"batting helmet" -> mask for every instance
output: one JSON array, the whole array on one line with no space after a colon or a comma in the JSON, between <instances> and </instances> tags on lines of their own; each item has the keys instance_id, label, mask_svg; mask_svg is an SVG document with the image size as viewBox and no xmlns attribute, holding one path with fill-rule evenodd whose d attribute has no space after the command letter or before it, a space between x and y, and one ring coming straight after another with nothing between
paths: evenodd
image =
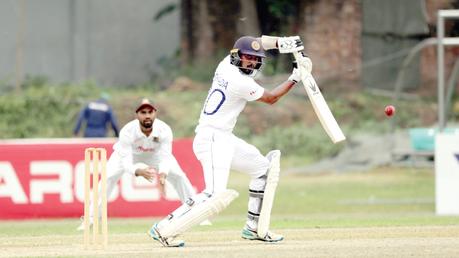
<instances>
[{"instance_id":1,"label":"batting helmet","mask_svg":"<svg viewBox=\"0 0 459 258\"><path fill-rule=\"evenodd\" d=\"M230 60L231 64L237 66L240 70L246 74L251 75L254 70L259 70L263 64L262 59L266 57L265 52L261 44L260 40L254 37L250 36L243 36L236 41L233 48L230 52ZM242 54L255 56L259 58L259 61L253 69L242 68L241 56Z\"/></svg>"}]
</instances>

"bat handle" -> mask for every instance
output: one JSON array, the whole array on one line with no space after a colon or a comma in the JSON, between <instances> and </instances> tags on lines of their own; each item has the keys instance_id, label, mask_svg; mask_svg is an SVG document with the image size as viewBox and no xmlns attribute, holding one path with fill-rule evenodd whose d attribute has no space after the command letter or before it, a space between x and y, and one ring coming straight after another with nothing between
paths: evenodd
<instances>
[{"instance_id":1,"label":"bat handle","mask_svg":"<svg viewBox=\"0 0 459 258\"><path fill-rule=\"evenodd\" d=\"M297 51L299 52L294 52L292 53L296 61L297 60L300 58L302 54L301 53L303 52Z\"/></svg>"},{"instance_id":2,"label":"bat handle","mask_svg":"<svg viewBox=\"0 0 459 258\"><path fill-rule=\"evenodd\" d=\"M293 62L293 68L298 68L298 59L300 59L302 57L307 57L307 56L304 52L300 51L296 52L294 52L292 53L295 59Z\"/></svg>"},{"instance_id":3,"label":"bat handle","mask_svg":"<svg viewBox=\"0 0 459 258\"><path fill-rule=\"evenodd\" d=\"M297 60L302 57L308 57L308 55L307 55L302 51L297 51L299 52L294 52L292 53L295 59Z\"/></svg>"}]
</instances>

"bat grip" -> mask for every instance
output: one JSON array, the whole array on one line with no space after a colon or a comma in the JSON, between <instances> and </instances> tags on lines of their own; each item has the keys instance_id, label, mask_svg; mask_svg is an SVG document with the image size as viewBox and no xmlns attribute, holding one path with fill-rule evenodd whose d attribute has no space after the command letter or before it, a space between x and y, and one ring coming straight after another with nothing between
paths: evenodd
<instances>
[{"instance_id":1,"label":"bat grip","mask_svg":"<svg viewBox=\"0 0 459 258\"><path fill-rule=\"evenodd\" d=\"M298 59L302 57L307 57L307 55L305 55L303 51L299 51L297 52L293 52L294 59L295 59L292 64L293 64L293 68L298 68Z\"/></svg>"},{"instance_id":2,"label":"bat grip","mask_svg":"<svg viewBox=\"0 0 459 258\"><path fill-rule=\"evenodd\" d=\"M295 59L297 60L302 57L309 57L302 51L297 51L299 52L294 52L292 53Z\"/></svg>"}]
</instances>

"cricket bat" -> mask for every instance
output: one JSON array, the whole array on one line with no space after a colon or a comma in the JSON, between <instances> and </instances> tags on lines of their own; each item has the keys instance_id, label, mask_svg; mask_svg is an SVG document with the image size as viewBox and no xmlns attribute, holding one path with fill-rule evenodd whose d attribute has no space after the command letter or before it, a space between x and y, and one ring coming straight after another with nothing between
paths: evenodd
<instances>
[{"instance_id":1,"label":"cricket bat","mask_svg":"<svg viewBox=\"0 0 459 258\"><path fill-rule=\"evenodd\" d=\"M332 113L321 92L315 80L311 74L304 76L307 72L304 67L298 65L302 76L302 82L305 89L315 112L320 121L322 126L334 144L338 143L345 140L346 138L343 133ZM303 57L301 52L294 52L293 54L298 64L299 64L299 59Z\"/></svg>"}]
</instances>

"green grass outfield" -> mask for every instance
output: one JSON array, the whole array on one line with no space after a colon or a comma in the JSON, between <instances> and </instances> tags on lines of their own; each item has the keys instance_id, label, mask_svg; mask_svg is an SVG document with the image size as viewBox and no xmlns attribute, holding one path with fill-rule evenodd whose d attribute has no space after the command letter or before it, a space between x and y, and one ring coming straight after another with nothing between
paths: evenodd
<instances>
[{"instance_id":1,"label":"green grass outfield","mask_svg":"<svg viewBox=\"0 0 459 258\"><path fill-rule=\"evenodd\" d=\"M436 256L449 257L459 256L459 216L435 216L434 172L430 169L408 169L380 168L369 172L359 173L304 175L287 175L281 176L273 210L271 227L274 231L284 234L286 239L280 244L268 244L240 239L240 231L245 222L247 202L248 176L232 172L230 179L230 187L240 192L240 196L224 211L212 220L213 226L198 226L183 235L187 243L187 247L180 250L161 247L146 236L145 232L157 218L127 219L109 218L109 246L106 250L84 251L82 245L82 233L74 231L79 224L79 219L13 221L0 221L0 257L19 256L37 257L42 256L73 256L77 257L94 256L176 257L179 252L191 257L215 257L217 251L219 257L268 257L277 253L285 257L328 257L332 256L353 257L409 256L426 257ZM338 251L330 253L329 248L333 248Z\"/></svg>"}]
</instances>

